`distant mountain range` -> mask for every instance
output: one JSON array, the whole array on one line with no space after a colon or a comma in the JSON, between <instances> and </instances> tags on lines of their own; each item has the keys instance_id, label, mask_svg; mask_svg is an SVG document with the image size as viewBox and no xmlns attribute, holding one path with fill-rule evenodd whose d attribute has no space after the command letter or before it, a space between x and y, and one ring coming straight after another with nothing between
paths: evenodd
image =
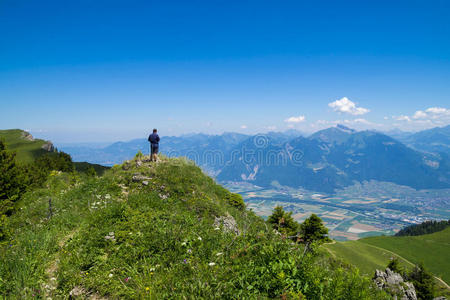
<instances>
[{"instance_id":1,"label":"distant mountain range","mask_svg":"<svg viewBox=\"0 0 450 300\"><path fill-rule=\"evenodd\" d=\"M450 154L450 125L444 127L438 127L422 131L400 138L400 140L409 146L415 149L422 151L436 153L445 153Z\"/></svg>"},{"instance_id":2,"label":"distant mountain range","mask_svg":"<svg viewBox=\"0 0 450 300\"><path fill-rule=\"evenodd\" d=\"M185 156L193 160L211 175L221 182L248 182L261 186L270 186L276 183L292 187L299 187L320 192L331 193L335 190L366 180L384 181L412 187L417 189L450 188L450 126L428 130L413 134L400 134L397 140L385 134L373 131L355 131L340 124L305 137L298 131L283 132L273 132L252 136L235 133L226 133L219 135L194 134L177 137L162 137L161 151L170 156ZM74 160L109 165L117 164L134 156L139 150L148 153L148 142L144 139L137 139L127 142L118 142L103 148L75 147L63 147L62 150L71 154Z\"/></svg>"}]
</instances>

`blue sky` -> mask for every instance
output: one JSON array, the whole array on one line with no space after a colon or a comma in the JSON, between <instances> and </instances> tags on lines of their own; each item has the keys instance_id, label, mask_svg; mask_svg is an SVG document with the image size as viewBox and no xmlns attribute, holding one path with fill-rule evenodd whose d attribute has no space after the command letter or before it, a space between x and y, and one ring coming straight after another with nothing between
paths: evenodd
<instances>
[{"instance_id":1,"label":"blue sky","mask_svg":"<svg viewBox=\"0 0 450 300\"><path fill-rule=\"evenodd\" d=\"M127 140L144 135L155 126L164 136L195 132L218 133L228 131L251 133L294 128L307 132L341 123L357 128L416 130L450 124L450 1L136 1L34 1L2 0L0 5L0 127L29 129L34 135L51 139L56 142L81 142Z\"/></svg>"}]
</instances>

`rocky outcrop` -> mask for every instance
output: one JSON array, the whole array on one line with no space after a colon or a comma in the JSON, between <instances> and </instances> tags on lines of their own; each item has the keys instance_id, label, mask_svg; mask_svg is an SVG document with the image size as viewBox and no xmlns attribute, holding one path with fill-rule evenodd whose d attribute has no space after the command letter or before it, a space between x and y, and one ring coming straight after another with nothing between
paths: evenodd
<instances>
[{"instance_id":1,"label":"rocky outcrop","mask_svg":"<svg viewBox=\"0 0 450 300\"><path fill-rule=\"evenodd\" d=\"M240 232L240 231L235 220L232 215L227 214L227 216L225 216L215 217L214 226L219 229L220 229L221 226L225 232L231 232L239 236Z\"/></svg>"},{"instance_id":2,"label":"rocky outcrop","mask_svg":"<svg viewBox=\"0 0 450 300\"><path fill-rule=\"evenodd\" d=\"M29 141L34 141L34 137L29 133L25 131L22 134L22 138Z\"/></svg>"},{"instance_id":3,"label":"rocky outcrop","mask_svg":"<svg viewBox=\"0 0 450 300\"><path fill-rule=\"evenodd\" d=\"M43 145L42 144L41 148L49 152L54 152L55 150L55 148L53 144L49 141L48 141Z\"/></svg>"},{"instance_id":4,"label":"rocky outcrop","mask_svg":"<svg viewBox=\"0 0 450 300\"><path fill-rule=\"evenodd\" d=\"M148 186L149 185L149 181L153 178L145 176L141 174L135 173L132 177L132 181L135 182L141 182L144 186Z\"/></svg>"},{"instance_id":5,"label":"rocky outcrop","mask_svg":"<svg viewBox=\"0 0 450 300\"><path fill-rule=\"evenodd\" d=\"M379 289L383 289L392 295L394 299L409 300L417 300L416 292L413 284L409 282L405 282L403 278L400 274L394 272L387 267L384 272L380 270L376 270L374 275L373 280Z\"/></svg>"}]
</instances>

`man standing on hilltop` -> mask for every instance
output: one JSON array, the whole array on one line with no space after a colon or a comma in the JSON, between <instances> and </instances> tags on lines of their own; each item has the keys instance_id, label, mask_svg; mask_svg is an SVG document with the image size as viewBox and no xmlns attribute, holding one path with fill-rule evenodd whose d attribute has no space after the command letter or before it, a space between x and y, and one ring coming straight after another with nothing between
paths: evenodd
<instances>
[{"instance_id":1,"label":"man standing on hilltop","mask_svg":"<svg viewBox=\"0 0 450 300\"><path fill-rule=\"evenodd\" d=\"M150 143L150 147L151 151L150 158L151 161L157 161L157 156L159 148L159 144L160 138L158 134L157 133L157 129L153 129L153 133L149 135L148 140Z\"/></svg>"}]
</instances>

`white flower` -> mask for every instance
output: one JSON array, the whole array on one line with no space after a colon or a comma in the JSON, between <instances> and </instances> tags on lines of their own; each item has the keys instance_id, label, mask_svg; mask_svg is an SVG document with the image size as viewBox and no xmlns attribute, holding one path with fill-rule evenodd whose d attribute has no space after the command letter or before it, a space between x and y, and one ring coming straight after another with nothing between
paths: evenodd
<instances>
[{"instance_id":1,"label":"white flower","mask_svg":"<svg viewBox=\"0 0 450 300\"><path fill-rule=\"evenodd\" d=\"M221 227L217 227L213 229L216 230L216 231L221 229L219 228Z\"/></svg>"},{"instance_id":2,"label":"white flower","mask_svg":"<svg viewBox=\"0 0 450 300\"><path fill-rule=\"evenodd\" d=\"M224 255L222 254L224 253L220 252L215 255L218 256Z\"/></svg>"},{"instance_id":3,"label":"white flower","mask_svg":"<svg viewBox=\"0 0 450 300\"><path fill-rule=\"evenodd\" d=\"M199 235L198 240L201 241L202 241L202 239Z\"/></svg>"},{"instance_id":4,"label":"white flower","mask_svg":"<svg viewBox=\"0 0 450 300\"><path fill-rule=\"evenodd\" d=\"M108 194L106 194L105 197L105 199L110 199L112 197Z\"/></svg>"},{"instance_id":5,"label":"white flower","mask_svg":"<svg viewBox=\"0 0 450 300\"><path fill-rule=\"evenodd\" d=\"M211 262L210 261L209 266L215 266L217 264L213 262Z\"/></svg>"},{"instance_id":6,"label":"white flower","mask_svg":"<svg viewBox=\"0 0 450 300\"><path fill-rule=\"evenodd\" d=\"M181 244L182 246L186 246L188 244L186 242L182 242Z\"/></svg>"},{"instance_id":7,"label":"white flower","mask_svg":"<svg viewBox=\"0 0 450 300\"><path fill-rule=\"evenodd\" d=\"M111 272L108 277L111 278L113 277L113 274Z\"/></svg>"},{"instance_id":8,"label":"white flower","mask_svg":"<svg viewBox=\"0 0 450 300\"><path fill-rule=\"evenodd\" d=\"M150 272L154 272L155 270L155 268L150 268Z\"/></svg>"}]
</instances>

